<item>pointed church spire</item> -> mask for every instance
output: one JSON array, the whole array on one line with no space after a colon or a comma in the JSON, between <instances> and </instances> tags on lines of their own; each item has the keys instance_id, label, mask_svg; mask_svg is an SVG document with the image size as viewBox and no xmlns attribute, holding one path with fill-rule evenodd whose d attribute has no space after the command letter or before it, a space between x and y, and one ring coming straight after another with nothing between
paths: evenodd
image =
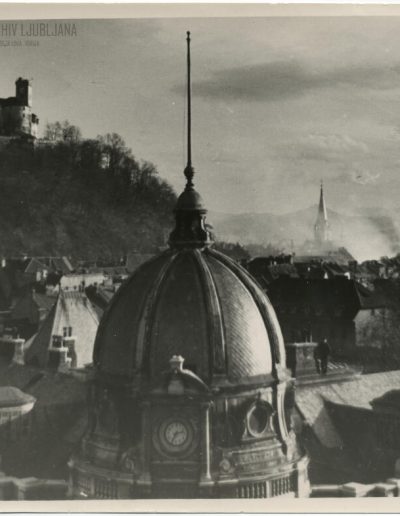
<instances>
[{"instance_id":1,"label":"pointed church spire","mask_svg":"<svg viewBox=\"0 0 400 516\"><path fill-rule=\"evenodd\" d=\"M323 183L321 180L320 193L320 197L317 218L314 228L315 240L318 242L324 242L329 241L329 226L327 212L324 195Z\"/></svg>"},{"instance_id":2,"label":"pointed church spire","mask_svg":"<svg viewBox=\"0 0 400 516\"><path fill-rule=\"evenodd\" d=\"M320 190L320 194L319 209L318 216L322 218L323 220L327 221L327 212L325 204L324 194L323 185L323 181L321 180Z\"/></svg>"},{"instance_id":3,"label":"pointed church spire","mask_svg":"<svg viewBox=\"0 0 400 516\"><path fill-rule=\"evenodd\" d=\"M186 179L186 184L183 192L179 197L175 209L175 216L176 222L175 227L170 236L169 242L171 247L180 248L190 247L199 248L203 248L211 245L212 241L211 236L205 225L205 216L208 211L204 208L202 198L194 188L193 180L194 170L192 164L191 143L191 76L190 33L188 30L186 39L187 43L187 98L188 104L187 109L188 113L187 128L187 164L184 171Z\"/></svg>"}]
</instances>

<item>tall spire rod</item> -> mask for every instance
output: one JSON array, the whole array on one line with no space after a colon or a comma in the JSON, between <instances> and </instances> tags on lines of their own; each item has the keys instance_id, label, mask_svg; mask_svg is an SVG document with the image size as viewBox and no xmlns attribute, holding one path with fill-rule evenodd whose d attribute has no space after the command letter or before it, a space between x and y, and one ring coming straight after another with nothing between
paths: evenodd
<instances>
[{"instance_id":1,"label":"tall spire rod","mask_svg":"<svg viewBox=\"0 0 400 516\"><path fill-rule=\"evenodd\" d=\"M190 44L190 31L187 31L187 39L186 37L187 45L187 100L188 104L187 131L187 164L184 173L187 180L187 188L192 188L193 184L192 180L194 175L194 170L192 166L191 145L191 77Z\"/></svg>"},{"instance_id":2,"label":"tall spire rod","mask_svg":"<svg viewBox=\"0 0 400 516\"><path fill-rule=\"evenodd\" d=\"M190 53L190 32L187 30L187 99L188 103L187 118L187 162L184 172L186 179L186 184L183 192L178 197L174 212L176 221L174 230L170 234L169 244L173 248L195 248L204 249L212 244L212 237L205 224L205 216L207 212L203 204L202 198L195 189L192 181L194 174L194 168L192 167L191 144L191 85L190 74L191 70Z\"/></svg>"}]
</instances>

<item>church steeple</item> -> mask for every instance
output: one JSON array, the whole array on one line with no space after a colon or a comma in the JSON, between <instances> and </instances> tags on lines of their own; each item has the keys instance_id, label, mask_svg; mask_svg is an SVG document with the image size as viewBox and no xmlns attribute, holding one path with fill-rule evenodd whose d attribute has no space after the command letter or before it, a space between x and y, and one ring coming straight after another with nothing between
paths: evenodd
<instances>
[{"instance_id":1,"label":"church steeple","mask_svg":"<svg viewBox=\"0 0 400 516\"><path fill-rule=\"evenodd\" d=\"M323 183L321 180L320 193L320 197L317 218L314 229L315 240L320 243L329 241L330 237L329 232L329 225L324 195Z\"/></svg>"},{"instance_id":2,"label":"church steeple","mask_svg":"<svg viewBox=\"0 0 400 516\"><path fill-rule=\"evenodd\" d=\"M171 247L179 248L192 247L203 248L211 245L212 241L211 236L205 225L205 216L207 212L203 205L203 202L200 195L194 188L193 178L194 174L194 169L192 165L191 140L191 84L190 33L188 30L186 39L187 43L187 99L188 103L187 110L188 114L187 127L187 164L184 171L186 179L186 185L184 190L179 197L174 211L176 220L175 228L170 235L169 243Z\"/></svg>"}]
</instances>

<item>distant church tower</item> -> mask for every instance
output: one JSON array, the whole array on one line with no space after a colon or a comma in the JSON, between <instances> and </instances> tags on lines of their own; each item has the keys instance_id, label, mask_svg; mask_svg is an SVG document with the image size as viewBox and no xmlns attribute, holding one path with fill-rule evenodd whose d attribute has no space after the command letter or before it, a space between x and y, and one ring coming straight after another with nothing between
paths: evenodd
<instances>
[{"instance_id":1,"label":"distant church tower","mask_svg":"<svg viewBox=\"0 0 400 516\"><path fill-rule=\"evenodd\" d=\"M321 181L320 193L320 197L317 218L314 228L314 234L316 242L321 243L329 241L330 239L329 223L328 220L326 207L325 203L323 187L323 183Z\"/></svg>"}]
</instances>

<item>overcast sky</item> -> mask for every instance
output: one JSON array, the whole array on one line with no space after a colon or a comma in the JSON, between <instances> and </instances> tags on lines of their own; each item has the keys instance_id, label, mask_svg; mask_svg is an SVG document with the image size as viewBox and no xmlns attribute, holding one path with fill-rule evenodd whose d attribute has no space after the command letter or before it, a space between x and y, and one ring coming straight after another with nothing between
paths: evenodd
<instances>
[{"instance_id":1,"label":"overcast sky","mask_svg":"<svg viewBox=\"0 0 400 516\"><path fill-rule=\"evenodd\" d=\"M20 76L34 79L34 109L43 128L47 122L67 119L81 128L85 138L112 131L121 134L136 157L152 161L161 173L179 192L183 185L184 131L185 31L192 30L193 126L193 160L196 171L195 182L209 209L224 212L287 212L307 207L318 201L320 179L324 181L329 206L341 212L354 213L366 206L397 210L400 188L400 17L274 18L244 19L193 19L76 21L77 37L40 38L40 47L0 47L2 70L0 77L0 97L14 96L14 80Z\"/></svg>"}]
</instances>

